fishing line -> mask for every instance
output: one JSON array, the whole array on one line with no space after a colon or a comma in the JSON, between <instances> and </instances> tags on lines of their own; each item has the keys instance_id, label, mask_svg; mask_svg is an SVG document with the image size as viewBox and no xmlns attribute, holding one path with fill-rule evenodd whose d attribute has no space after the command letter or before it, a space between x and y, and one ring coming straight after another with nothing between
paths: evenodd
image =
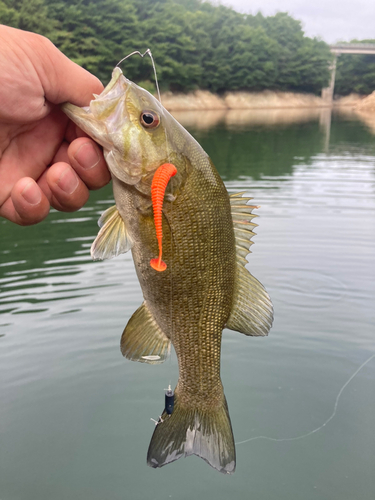
<instances>
[{"instance_id":1,"label":"fishing line","mask_svg":"<svg viewBox=\"0 0 375 500\"><path fill-rule=\"evenodd\" d=\"M172 230L170 239L171 245L171 262L168 264L170 269L169 271L171 276L170 283L170 307L171 329L171 342L173 346L174 329L173 328L173 264L173 243ZM116 67L120 67L118 66L127 59L134 55L138 55L143 58L146 54L150 57L152 64L153 68L158 99L162 106L161 98L156 69L155 63L150 49L148 48L143 54L139 51L134 51L126 56L117 63ZM168 136L166 127L164 128L165 132L166 144L167 162L172 163L171 157ZM172 227L173 213L173 200L171 200L170 219L170 228ZM170 364L172 364L172 355L170 352ZM171 383L170 381L168 387L171 388Z\"/></svg>"},{"instance_id":2,"label":"fishing line","mask_svg":"<svg viewBox=\"0 0 375 500\"><path fill-rule=\"evenodd\" d=\"M143 54L139 51L134 51L123 58L117 63L116 67L119 67L122 62L134 55L138 55L143 58L145 55L149 56L151 60L154 73L155 81L156 88L159 102L162 106L161 98L156 69L155 63L152 54L151 50L148 48ZM170 311L171 323L171 343L173 340L173 282L172 278L173 266L172 260L173 256L173 240L171 234L171 261L170 265L171 285L171 296L170 301L171 307ZM165 132L167 155L167 162L172 163L171 159L169 143L167 131L165 126ZM171 205L170 216L170 228L172 224L173 201L170 201ZM170 356L170 364L172 361L172 356Z\"/></svg>"},{"instance_id":3,"label":"fishing line","mask_svg":"<svg viewBox=\"0 0 375 500\"><path fill-rule=\"evenodd\" d=\"M138 55L143 58L145 55L149 55L149 56L151 60L154 72L156 89L157 89L158 99L161 104L161 98L160 93L157 76L156 69L153 57L150 49L148 48L143 54L139 51L134 51L126 56L117 63L116 67L119 67L120 64L127 59L134 55Z\"/></svg>"},{"instance_id":4,"label":"fishing line","mask_svg":"<svg viewBox=\"0 0 375 500\"><path fill-rule=\"evenodd\" d=\"M333 411L330 417L321 425L317 428L305 434L299 436L288 438L274 438L266 436L257 436L241 441L234 443L237 445L247 443L254 440L261 439L272 441L280 442L291 441L302 439L307 437L319 431L329 423L333 419L336 414L339 400L344 390L348 385L358 374L375 356L373 353L367 360L363 362L360 366L349 378L344 384L341 388L336 398Z\"/></svg>"},{"instance_id":5,"label":"fishing line","mask_svg":"<svg viewBox=\"0 0 375 500\"><path fill-rule=\"evenodd\" d=\"M170 219L169 223L170 233L170 253L171 257L169 265L170 267L169 271L170 275L170 307L171 329L171 344L173 345L174 328L173 325L173 236L172 232L173 216L173 199L170 202ZM170 153L169 140L166 128L165 126L165 133L167 153L167 159L169 163L172 163ZM170 366L172 363L172 350L171 348L170 361Z\"/></svg>"},{"instance_id":6,"label":"fishing line","mask_svg":"<svg viewBox=\"0 0 375 500\"><path fill-rule=\"evenodd\" d=\"M173 198L170 202L170 216L169 214L170 219L169 223L170 233L170 253L171 257L169 265L170 267L169 274L170 272L170 307L171 329L171 343L173 347L174 328L173 321L173 236L172 232L173 218ZM169 141L167 131L165 126L165 131L167 154L168 163L172 163L170 152ZM170 361L170 365L172 365L172 350L171 348Z\"/></svg>"}]
</instances>

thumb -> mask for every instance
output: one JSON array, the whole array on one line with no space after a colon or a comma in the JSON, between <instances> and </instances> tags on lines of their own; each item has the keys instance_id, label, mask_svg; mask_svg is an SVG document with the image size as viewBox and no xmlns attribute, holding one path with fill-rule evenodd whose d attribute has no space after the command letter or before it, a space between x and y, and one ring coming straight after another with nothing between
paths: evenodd
<instances>
[{"instance_id":1,"label":"thumb","mask_svg":"<svg viewBox=\"0 0 375 500\"><path fill-rule=\"evenodd\" d=\"M99 79L64 55L51 41L44 37L37 35L38 39L38 47L35 53L35 59L34 64L38 72L40 80L44 90L46 99L53 104L59 104L67 101L78 106L88 105L93 98L93 94L99 94L103 91L103 86Z\"/></svg>"}]
</instances>

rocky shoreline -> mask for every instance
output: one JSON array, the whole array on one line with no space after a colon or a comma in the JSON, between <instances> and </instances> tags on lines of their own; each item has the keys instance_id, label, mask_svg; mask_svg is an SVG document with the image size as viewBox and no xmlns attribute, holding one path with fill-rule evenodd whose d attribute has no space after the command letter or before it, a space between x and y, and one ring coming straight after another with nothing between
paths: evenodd
<instances>
[{"instance_id":1,"label":"rocky shoreline","mask_svg":"<svg viewBox=\"0 0 375 500\"><path fill-rule=\"evenodd\" d=\"M221 96L206 91L198 90L188 94L178 94L170 92L163 93L161 97L164 107L170 111L234 110L245 109L275 109L298 108L312 108L331 107L331 104L320 97L310 94L301 94L289 92L268 91L258 92L229 92ZM340 98L334 100L333 107L349 106L353 108L364 106L366 101L370 96L366 97L354 94ZM373 104L375 108L375 94Z\"/></svg>"},{"instance_id":2,"label":"rocky shoreline","mask_svg":"<svg viewBox=\"0 0 375 500\"><path fill-rule=\"evenodd\" d=\"M356 108L359 112L375 112L375 91L373 92L362 100L361 101Z\"/></svg>"}]
</instances>

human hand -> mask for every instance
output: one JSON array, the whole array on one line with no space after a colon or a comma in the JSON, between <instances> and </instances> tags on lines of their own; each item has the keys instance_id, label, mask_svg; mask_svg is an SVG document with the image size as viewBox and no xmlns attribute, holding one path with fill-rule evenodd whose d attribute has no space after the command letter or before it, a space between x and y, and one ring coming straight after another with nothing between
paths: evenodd
<instances>
[{"instance_id":1,"label":"human hand","mask_svg":"<svg viewBox=\"0 0 375 500\"><path fill-rule=\"evenodd\" d=\"M0 215L20 225L30 225L41 221L47 216L51 206L62 211L73 211L82 207L88 199L90 189L97 189L108 183L110 178L100 147L75 126L60 109L59 104L68 101L79 106L88 105L93 93L100 94L104 87L97 78L68 59L47 39L39 35L0 25Z\"/></svg>"}]
</instances>

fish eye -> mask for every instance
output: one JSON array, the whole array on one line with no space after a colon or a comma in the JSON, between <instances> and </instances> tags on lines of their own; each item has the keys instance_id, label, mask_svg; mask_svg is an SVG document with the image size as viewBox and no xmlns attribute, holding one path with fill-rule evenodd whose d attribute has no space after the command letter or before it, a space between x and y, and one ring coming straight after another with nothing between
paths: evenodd
<instances>
[{"instance_id":1,"label":"fish eye","mask_svg":"<svg viewBox=\"0 0 375 500\"><path fill-rule=\"evenodd\" d=\"M146 110L141 112L140 118L141 124L146 128L155 128L159 125L160 121L160 119L156 112L148 110Z\"/></svg>"}]
</instances>

